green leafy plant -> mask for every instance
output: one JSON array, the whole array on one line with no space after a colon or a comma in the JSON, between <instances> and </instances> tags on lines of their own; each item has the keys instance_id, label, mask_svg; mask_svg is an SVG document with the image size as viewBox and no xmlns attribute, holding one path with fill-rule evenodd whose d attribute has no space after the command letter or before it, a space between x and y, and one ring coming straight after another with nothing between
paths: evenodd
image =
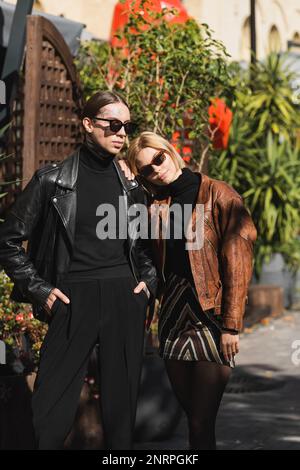
<instances>
[{"instance_id":1,"label":"green leafy plant","mask_svg":"<svg viewBox=\"0 0 300 470\"><path fill-rule=\"evenodd\" d=\"M299 244L300 212L300 154L297 142L297 132L300 121L300 112L295 97L297 93L293 86L296 76L289 71L284 58L272 53L264 63L258 63L253 67L243 71L237 64L231 64L230 71L232 86L235 91L231 98L230 106L234 115L230 133L228 148L221 152L212 153L210 159L210 175L219 179L223 179L233 186L243 197L251 213L258 231L258 238L255 248L255 270L258 277L261 271L262 263L269 260L272 254L281 253L292 271L300 268Z\"/></svg>"},{"instance_id":2,"label":"green leafy plant","mask_svg":"<svg viewBox=\"0 0 300 470\"><path fill-rule=\"evenodd\" d=\"M296 97L299 91L293 89L293 83L295 82L296 74L290 70L290 66L285 55L281 56L273 52L262 62L257 61L250 71L251 75L251 87L252 93L247 95L247 103L245 103L245 112L249 117L253 131L259 135L259 138L264 138L270 131L273 135L288 141L294 138L296 129L300 127L300 115Z\"/></svg>"},{"instance_id":3,"label":"green leafy plant","mask_svg":"<svg viewBox=\"0 0 300 470\"><path fill-rule=\"evenodd\" d=\"M193 158L199 162L204 151L210 143L210 131L208 123L208 108L212 98L229 94L230 82L228 73L227 54L222 43L214 39L208 26L204 24L199 26L193 18L182 24L170 24L165 19L166 9L161 13L149 12L151 22L141 13L142 7L138 13L129 12L129 20L124 29L117 34L119 40L123 42L121 47L113 47L109 44L87 42L82 47L77 62L80 77L87 97L100 89L108 89L121 92L128 102L135 120L140 124L139 131L152 130L170 139L176 130L184 128L193 143Z\"/></svg>"},{"instance_id":4,"label":"green leafy plant","mask_svg":"<svg viewBox=\"0 0 300 470\"><path fill-rule=\"evenodd\" d=\"M287 140L279 144L269 131L265 148L244 148L243 152L237 151L230 145L229 150L223 152L215 161L214 172L220 174L228 182L234 185L238 192L243 196L252 216L258 231L258 240L255 247L256 253L255 273L259 276L263 261L268 260L273 253L282 253L289 265L295 269L300 266L299 250L295 250L300 227L300 151Z\"/></svg>"},{"instance_id":5,"label":"green leafy plant","mask_svg":"<svg viewBox=\"0 0 300 470\"><path fill-rule=\"evenodd\" d=\"M7 365L12 372L31 372L36 368L39 358L39 353L42 342L47 331L47 325L35 319L33 316L30 305L22 303L15 303L9 299L13 284L3 271L0 271L0 338L6 345L6 359Z\"/></svg>"}]
</instances>

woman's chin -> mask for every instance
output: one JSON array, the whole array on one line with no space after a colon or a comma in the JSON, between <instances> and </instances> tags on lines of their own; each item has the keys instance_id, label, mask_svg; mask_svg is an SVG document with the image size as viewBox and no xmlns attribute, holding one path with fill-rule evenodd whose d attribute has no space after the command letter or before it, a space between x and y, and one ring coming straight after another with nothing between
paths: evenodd
<instances>
[{"instance_id":1,"label":"woman's chin","mask_svg":"<svg viewBox=\"0 0 300 470\"><path fill-rule=\"evenodd\" d=\"M157 184L161 186L162 186L166 185L170 183L170 176L167 172L160 177L156 179L155 184Z\"/></svg>"}]
</instances>

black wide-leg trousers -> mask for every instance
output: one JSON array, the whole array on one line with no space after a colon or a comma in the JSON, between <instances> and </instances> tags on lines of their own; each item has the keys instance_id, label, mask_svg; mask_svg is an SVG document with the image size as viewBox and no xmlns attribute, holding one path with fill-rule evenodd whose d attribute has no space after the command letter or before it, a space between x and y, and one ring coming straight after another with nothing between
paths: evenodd
<instances>
[{"instance_id":1,"label":"black wide-leg trousers","mask_svg":"<svg viewBox=\"0 0 300 470\"><path fill-rule=\"evenodd\" d=\"M62 449L64 441L72 426L76 413L89 359L95 344L99 343L100 406L102 414L105 441L107 449L131 449L134 427L143 353L144 330L147 302L147 296L144 291L136 295L133 290L137 283L133 277L90 280L63 280L57 287L69 297L70 301L68 305L58 299L53 303L52 317L47 334L40 350L40 361L32 401L33 420L38 449Z\"/></svg>"}]
</instances>

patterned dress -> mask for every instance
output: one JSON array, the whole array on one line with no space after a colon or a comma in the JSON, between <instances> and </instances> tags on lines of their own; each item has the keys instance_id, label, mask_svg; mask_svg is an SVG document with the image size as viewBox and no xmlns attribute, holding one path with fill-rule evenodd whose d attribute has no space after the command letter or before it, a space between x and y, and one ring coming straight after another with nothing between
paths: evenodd
<instances>
[{"instance_id":1,"label":"patterned dress","mask_svg":"<svg viewBox=\"0 0 300 470\"><path fill-rule=\"evenodd\" d=\"M160 342L159 355L165 359L172 359L188 361L209 361L234 367L234 360L227 362L220 350L220 344L222 321L221 317L215 315L213 309L204 312L200 306L191 271L188 252L185 248L185 236L179 238L175 236L175 226L178 230L178 223L186 223L177 219L170 210L169 229L170 236L166 241L166 261L164 270L166 277L166 286L159 313L158 334ZM170 209L172 209L173 204L180 205L183 213L185 205L195 206L201 181L196 174L187 168L183 168L181 175L174 181L168 185L168 190L171 197Z\"/></svg>"},{"instance_id":2,"label":"patterned dress","mask_svg":"<svg viewBox=\"0 0 300 470\"><path fill-rule=\"evenodd\" d=\"M160 356L165 359L171 359L187 361L208 361L229 366L233 368L235 366L234 359L230 362L226 361L220 349L221 325L221 318L215 315L213 309L205 312L201 309L196 291L194 286L190 281L175 274L171 274L168 279L159 314L158 330L159 342L160 342L159 351Z\"/></svg>"}]
</instances>

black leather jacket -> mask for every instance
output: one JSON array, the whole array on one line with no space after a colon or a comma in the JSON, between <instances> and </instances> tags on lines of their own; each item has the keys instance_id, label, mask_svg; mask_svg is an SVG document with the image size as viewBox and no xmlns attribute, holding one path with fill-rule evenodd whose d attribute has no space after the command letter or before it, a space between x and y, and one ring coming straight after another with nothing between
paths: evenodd
<instances>
[{"instance_id":1,"label":"black leather jacket","mask_svg":"<svg viewBox=\"0 0 300 470\"><path fill-rule=\"evenodd\" d=\"M33 315L42 320L47 320L47 315L43 307L51 291L67 273L74 243L77 199L76 184L80 149L60 163L50 164L36 171L34 175L12 207L5 221L0 224L0 264L14 283L11 299L20 302L28 302L33 304ZM131 224L127 239L128 259L136 281L144 281L149 289L152 301L154 301L157 285L157 273L152 261L148 241L137 237L134 224ZM115 158L113 162L123 188L123 194L128 208L133 204L146 202L144 191L136 180L131 181L127 180L119 166ZM28 240L27 250L22 246L22 242ZM127 213L127 227L132 219Z\"/></svg>"}]
</instances>

